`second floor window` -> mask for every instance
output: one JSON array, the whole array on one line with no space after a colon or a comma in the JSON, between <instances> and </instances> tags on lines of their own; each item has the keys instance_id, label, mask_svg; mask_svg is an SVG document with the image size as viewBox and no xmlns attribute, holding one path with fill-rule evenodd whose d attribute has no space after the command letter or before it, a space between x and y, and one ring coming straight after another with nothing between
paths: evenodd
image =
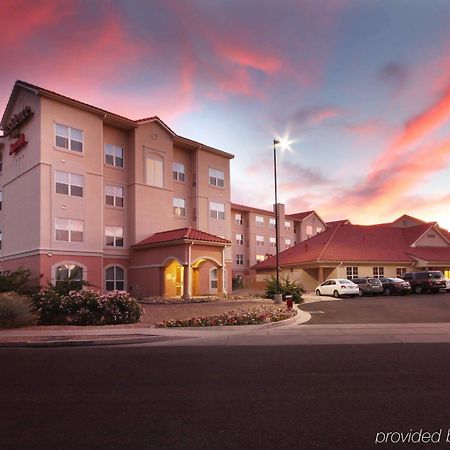
<instances>
[{"instance_id":1,"label":"second floor window","mask_svg":"<svg viewBox=\"0 0 450 450\"><path fill-rule=\"evenodd\" d=\"M84 221L80 220L61 218L55 218L55 238L57 241L76 242L83 242Z\"/></svg>"},{"instance_id":2,"label":"second floor window","mask_svg":"<svg viewBox=\"0 0 450 450\"><path fill-rule=\"evenodd\" d=\"M236 265L244 265L244 255L242 254L236 254Z\"/></svg>"},{"instance_id":3,"label":"second floor window","mask_svg":"<svg viewBox=\"0 0 450 450\"><path fill-rule=\"evenodd\" d=\"M236 237L236 244L239 245L243 245L244 237L242 234L237 234L235 235Z\"/></svg>"},{"instance_id":4,"label":"second floor window","mask_svg":"<svg viewBox=\"0 0 450 450\"><path fill-rule=\"evenodd\" d=\"M306 228L306 233L307 237L311 237L313 233L313 230L311 225L307 225Z\"/></svg>"},{"instance_id":5,"label":"second floor window","mask_svg":"<svg viewBox=\"0 0 450 450\"><path fill-rule=\"evenodd\" d=\"M235 223L238 225L242 225L243 223L243 219L242 214L240 214L236 213L235 216Z\"/></svg>"},{"instance_id":6,"label":"second floor window","mask_svg":"<svg viewBox=\"0 0 450 450\"><path fill-rule=\"evenodd\" d=\"M269 245L272 247L276 247L276 238L274 237L270 237L269 240Z\"/></svg>"},{"instance_id":7,"label":"second floor window","mask_svg":"<svg viewBox=\"0 0 450 450\"><path fill-rule=\"evenodd\" d=\"M210 217L214 219L219 219L224 220L225 218L225 205L222 203L210 202Z\"/></svg>"},{"instance_id":8,"label":"second floor window","mask_svg":"<svg viewBox=\"0 0 450 450\"><path fill-rule=\"evenodd\" d=\"M286 247L287 248L291 247L292 243L291 239L285 239L285 243Z\"/></svg>"},{"instance_id":9,"label":"second floor window","mask_svg":"<svg viewBox=\"0 0 450 450\"><path fill-rule=\"evenodd\" d=\"M81 153L83 152L83 131L79 129L73 128L59 124L55 124L55 142L56 146L62 148L73 151Z\"/></svg>"},{"instance_id":10,"label":"second floor window","mask_svg":"<svg viewBox=\"0 0 450 450\"><path fill-rule=\"evenodd\" d=\"M185 217L186 215L186 210L185 199L179 198L173 198L173 214L176 216L181 217Z\"/></svg>"},{"instance_id":11,"label":"second floor window","mask_svg":"<svg viewBox=\"0 0 450 450\"><path fill-rule=\"evenodd\" d=\"M224 172L220 170L211 168L209 170L209 184L213 186L222 187L224 187Z\"/></svg>"},{"instance_id":12,"label":"second floor window","mask_svg":"<svg viewBox=\"0 0 450 450\"><path fill-rule=\"evenodd\" d=\"M116 167L123 168L124 166L124 153L123 148L115 145L109 144L105 144L105 164Z\"/></svg>"},{"instance_id":13,"label":"second floor window","mask_svg":"<svg viewBox=\"0 0 450 450\"><path fill-rule=\"evenodd\" d=\"M256 245L258 245L263 246L264 244L264 237L259 235L256 235Z\"/></svg>"},{"instance_id":14,"label":"second floor window","mask_svg":"<svg viewBox=\"0 0 450 450\"><path fill-rule=\"evenodd\" d=\"M110 206L123 207L124 205L124 188L119 186L105 185L105 193L106 205Z\"/></svg>"},{"instance_id":15,"label":"second floor window","mask_svg":"<svg viewBox=\"0 0 450 450\"><path fill-rule=\"evenodd\" d=\"M285 221L285 231L287 232L291 232L291 223L289 221Z\"/></svg>"},{"instance_id":16,"label":"second floor window","mask_svg":"<svg viewBox=\"0 0 450 450\"><path fill-rule=\"evenodd\" d=\"M255 223L257 227L262 227L264 223L264 218L261 216L255 216Z\"/></svg>"},{"instance_id":17,"label":"second floor window","mask_svg":"<svg viewBox=\"0 0 450 450\"><path fill-rule=\"evenodd\" d=\"M276 221L275 218L269 218L269 228L274 229L275 229L276 225Z\"/></svg>"},{"instance_id":18,"label":"second floor window","mask_svg":"<svg viewBox=\"0 0 450 450\"><path fill-rule=\"evenodd\" d=\"M173 179L177 181L184 182L185 182L185 168L184 164L183 164L175 162L173 164Z\"/></svg>"},{"instance_id":19,"label":"second floor window","mask_svg":"<svg viewBox=\"0 0 450 450\"><path fill-rule=\"evenodd\" d=\"M60 194L73 196L78 197L83 197L84 179L85 178L81 175L55 170L56 187L56 193Z\"/></svg>"},{"instance_id":20,"label":"second floor window","mask_svg":"<svg viewBox=\"0 0 450 450\"><path fill-rule=\"evenodd\" d=\"M111 247L124 247L124 231L123 227L110 226L106 226L105 229L105 240L106 246Z\"/></svg>"}]
</instances>

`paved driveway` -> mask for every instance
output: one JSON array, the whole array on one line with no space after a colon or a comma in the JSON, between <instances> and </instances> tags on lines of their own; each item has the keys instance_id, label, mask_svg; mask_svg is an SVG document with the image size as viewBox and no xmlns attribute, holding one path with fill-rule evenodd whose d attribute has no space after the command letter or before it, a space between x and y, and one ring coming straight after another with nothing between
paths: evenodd
<instances>
[{"instance_id":1,"label":"paved driveway","mask_svg":"<svg viewBox=\"0 0 450 450\"><path fill-rule=\"evenodd\" d=\"M424 295L361 297L317 302L301 305L301 309L311 313L312 319L304 324L351 324L374 323L450 323L450 293Z\"/></svg>"}]
</instances>

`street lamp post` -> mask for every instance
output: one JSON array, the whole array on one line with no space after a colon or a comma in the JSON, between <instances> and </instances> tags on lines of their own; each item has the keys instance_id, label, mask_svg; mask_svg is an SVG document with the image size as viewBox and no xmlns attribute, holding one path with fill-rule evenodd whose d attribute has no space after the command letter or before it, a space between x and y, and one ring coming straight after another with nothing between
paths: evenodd
<instances>
[{"instance_id":1,"label":"street lamp post","mask_svg":"<svg viewBox=\"0 0 450 450\"><path fill-rule=\"evenodd\" d=\"M280 293L279 270L279 217L277 187L277 168L276 147L281 141L274 139L273 142L274 168L274 173L275 207L275 214L276 250L276 292L274 296L274 303L282 303L282 296Z\"/></svg>"}]
</instances>

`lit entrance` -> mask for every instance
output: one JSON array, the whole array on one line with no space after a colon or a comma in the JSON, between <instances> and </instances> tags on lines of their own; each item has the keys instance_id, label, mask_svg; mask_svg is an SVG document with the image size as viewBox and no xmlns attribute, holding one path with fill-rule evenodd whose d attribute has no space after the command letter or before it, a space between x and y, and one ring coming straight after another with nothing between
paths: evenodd
<instances>
[{"instance_id":1,"label":"lit entrance","mask_svg":"<svg viewBox=\"0 0 450 450\"><path fill-rule=\"evenodd\" d=\"M181 296L183 295L184 279L184 267L176 260L172 260L165 268L164 273L165 295L170 297Z\"/></svg>"}]
</instances>

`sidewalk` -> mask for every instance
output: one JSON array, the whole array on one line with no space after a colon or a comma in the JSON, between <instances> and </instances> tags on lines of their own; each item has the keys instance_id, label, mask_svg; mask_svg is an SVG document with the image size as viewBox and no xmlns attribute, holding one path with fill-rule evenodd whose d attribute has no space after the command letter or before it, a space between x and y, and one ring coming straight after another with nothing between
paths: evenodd
<instances>
[{"instance_id":1,"label":"sidewalk","mask_svg":"<svg viewBox=\"0 0 450 450\"><path fill-rule=\"evenodd\" d=\"M300 310L295 306L293 307L299 311L295 317L283 321L256 325L184 328L167 328L139 327L131 328L79 327L72 329L65 327L55 327L42 329L38 327L21 329L0 330L0 348L11 347L48 347L124 345L191 339L226 337L252 333L274 328L296 326L309 320L310 314Z\"/></svg>"}]
</instances>

